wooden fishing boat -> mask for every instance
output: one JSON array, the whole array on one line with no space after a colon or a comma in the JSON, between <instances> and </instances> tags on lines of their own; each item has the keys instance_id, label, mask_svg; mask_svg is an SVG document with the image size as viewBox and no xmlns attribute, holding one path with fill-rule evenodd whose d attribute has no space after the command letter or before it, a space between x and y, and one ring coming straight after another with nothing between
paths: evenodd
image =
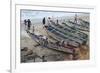
<instances>
[{"instance_id":1,"label":"wooden fishing boat","mask_svg":"<svg viewBox=\"0 0 100 73\"><path fill-rule=\"evenodd\" d=\"M51 23L47 26L49 27L46 27L46 31L48 34L50 36L59 41L64 40L67 42L70 41L71 45L78 46L80 45L78 44L83 44L86 40L87 42L88 36L87 35L79 32L76 33L75 29L73 29L69 26L71 28L66 27L68 28L65 28L58 24L53 23L55 22L49 22ZM72 32L71 33L71 31L72 31Z\"/></svg>"},{"instance_id":2,"label":"wooden fishing boat","mask_svg":"<svg viewBox=\"0 0 100 73\"><path fill-rule=\"evenodd\" d=\"M85 41L87 39L87 35L86 34L75 29L69 26L63 27L65 26L61 26L64 24L59 25L61 24L56 25L53 21L50 26L54 27L56 29L65 34L67 33L67 35L71 36L69 37L77 38L83 41ZM66 24L65 23L65 25L66 25Z\"/></svg>"},{"instance_id":3,"label":"wooden fishing boat","mask_svg":"<svg viewBox=\"0 0 100 73\"><path fill-rule=\"evenodd\" d=\"M79 30L84 31L90 32L89 31L89 27L84 26L82 22L81 25L72 21L69 20L68 22L65 22L69 24L69 26L71 26L72 28L72 26Z\"/></svg>"}]
</instances>

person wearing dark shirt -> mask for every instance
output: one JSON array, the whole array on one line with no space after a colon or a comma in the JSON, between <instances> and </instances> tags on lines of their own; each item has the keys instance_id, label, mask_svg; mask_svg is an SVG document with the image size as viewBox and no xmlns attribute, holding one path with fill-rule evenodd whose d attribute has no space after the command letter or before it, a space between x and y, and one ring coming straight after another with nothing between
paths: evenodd
<instances>
[{"instance_id":1,"label":"person wearing dark shirt","mask_svg":"<svg viewBox=\"0 0 100 73\"><path fill-rule=\"evenodd\" d=\"M42 21L43 25L45 25L45 16Z\"/></svg>"},{"instance_id":2,"label":"person wearing dark shirt","mask_svg":"<svg viewBox=\"0 0 100 73\"><path fill-rule=\"evenodd\" d=\"M24 23L26 27L27 22L25 18Z\"/></svg>"},{"instance_id":3,"label":"person wearing dark shirt","mask_svg":"<svg viewBox=\"0 0 100 73\"><path fill-rule=\"evenodd\" d=\"M59 23L57 18L57 20L57 26Z\"/></svg>"},{"instance_id":4,"label":"person wearing dark shirt","mask_svg":"<svg viewBox=\"0 0 100 73\"><path fill-rule=\"evenodd\" d=\"M28 30L30 30L31 24L31 22L29 18L27 21L28 25L26 26L28 26Z\"/></svg>"},{"instance_id":5,"label":"person wearing dark shirt","mask_svg":"<svg viewBox=\"0 0 100 73\"><path fill-rule=\"evenodd\" d=\"M27 20L26 19L24 20L25 30L27 29Z\"/></svg>"}]
</instances>

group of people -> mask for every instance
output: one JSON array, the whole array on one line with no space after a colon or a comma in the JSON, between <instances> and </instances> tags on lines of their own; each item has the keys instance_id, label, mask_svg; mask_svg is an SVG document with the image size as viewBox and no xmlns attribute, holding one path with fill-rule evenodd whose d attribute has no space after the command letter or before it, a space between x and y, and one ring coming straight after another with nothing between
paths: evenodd
<instances>
[{"instance_id":1,"label":"group of people","mask_svg":"<svg viewBox=\"0 0 100 73\"><path fill-rule=\"evenodd\" d=\"M47 47L48 43L48 38L45 36L41 35L39 38L40 44L42 47Z\"/></svg>"},{"instance_id":2,"label":"group of people","mask_svg":"<svg viewBox=\"0 0 100 73\"><path fill-rule=\"evenodd\" d=\"M54 22L55 24L59 24L59 20L57 18L56 23L52 18L48 17L46 20L45 16L42 21L42 24L46 26L50 25L51 22Z\"/></svg>"},{"instance_id":3,"label":"group of people","mask_svg":"<svg viewBox=\"0 0 100 73\"><path fill-rule=\"evenodd\" d=\"M25 19L24 21L25 29L26 31L30 31L32 26L32 32L34 32L34 30L35 30L33 25L32 24L31 20L29 19ZM47 47L48 43L48 38L46 36L42 35L40 36L39 37L40 45L43 47ZM45 16L42 20L42 24L45 26L48 25L46 26L50 25L50 23L52 20L49 16L46 20ZM58 18L56 22L58 25Z\"/></svg>"},{"instance_id":4,"label":"group of people","mask_svg":"<svg viewBox=\"0 0 100 73\"><path fill-rule=\"evenodd\" d=\"M30 31L31 25L32 24L30 19L25 20L27 19L24 20L25 27L28 31L29 29Z\"/></svg>"}]
</instances>

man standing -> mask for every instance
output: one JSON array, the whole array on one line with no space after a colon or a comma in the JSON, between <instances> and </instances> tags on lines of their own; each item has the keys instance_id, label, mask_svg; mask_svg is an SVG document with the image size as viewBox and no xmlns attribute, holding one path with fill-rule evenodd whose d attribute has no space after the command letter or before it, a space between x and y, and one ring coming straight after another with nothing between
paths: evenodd
<instances>
[{"instance_id":1,"label":"man standing","mask_svg":"<svg viewBox=\"0 0 100 73\"><path fill-rule=\"evenodd\" d=\"M45 62L48 60L44 59L47 57L44 55L42 57L42 61Z\"/></svg>"},{"instance_id":2,"label":"man standing","mask_svg":"<svg viewBox=\"0 0 100 73\"><path fill-rule=\"evenodd\" d=\"M27 27L28 25L28 30L30 30L31 24L31 22L29 18L27 22L28 23Z\"/></svg>"},{"instance_id":3,"label":"man standing","mask_svg":"<svg viewBox=\"0 0 100 73\"><path fill-rule=\"evenodd\" d=\"M75 18L74 21L77 25L77 14L75 14Z\"/></svg>"},{"instance_id":4,"label":"man standing","mask_svg":"<svg viewBox=\"0 0 100 73\"><path fill-rule=\"evenodd\" d=\"M35 29L33 24L32 31L34 34Z\"/></svg>"},{"instance_id":5,"label":"man standing","mask_svg":"<svg viewBox=\"0 0 100 73\"><path fill-rule=\"evenodd\" d=\"M25 30L27 29L27 20L26 19L24 20Z\"/></svg>"},{"instance_id":6,"label":"man standing","mask_svg":"<svg viewBox=\"0 0 100 73\"><path fill-rule=\"evenodd\" d=\"M43 47L47 47L48 43L48 38L46 36L42 36L40 40L42 48Z\"/></svg>"},{"instance_id":7,"label":"man standing","mask_svg":"<svg viewBox=\"0 0 100 73\"><path fill-rule=\"evenodd\" d=\"M42 21L43 25L45 25L45 16Z\"/></svg>"},{"instance_id":8,"label":"man standing","mask_svg":"<svg viewBox=\"0 0 100 73\"><path fill-rule=\"evenodd\" d=\"M26 27L26 24L27 22L25 18L24 23Z\"/></svg>"},{"instance_id":9,"label":"man standing","mask_svg":"<svg viewBox=\"0 0 100 73\"><path fill-rule=\"evenodd\" d=\"M57 26L59 23L57 18L57 20Z\"/></svg>"}]
</instances>

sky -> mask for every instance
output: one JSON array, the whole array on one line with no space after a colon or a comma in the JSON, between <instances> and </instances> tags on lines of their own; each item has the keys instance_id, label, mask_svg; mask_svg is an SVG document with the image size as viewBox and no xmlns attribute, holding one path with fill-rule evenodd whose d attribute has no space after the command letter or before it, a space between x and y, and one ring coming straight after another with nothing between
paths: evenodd
<instances>
[{"instance_id":1,"label":"sky","mask_svg":"<svg viewBox=\"0 0 100 73\"><path fill-rule=\"evenodd\" d=\"M80 13L66 12L60 12L46 11L41 11L27 10L21 10L21 20L28 19L42 19L44 17L56 17L69 16L75 16L75 14L79 15L82 14L80 15L85 14L87 13Z\"/></svg>"}]
</instances>

